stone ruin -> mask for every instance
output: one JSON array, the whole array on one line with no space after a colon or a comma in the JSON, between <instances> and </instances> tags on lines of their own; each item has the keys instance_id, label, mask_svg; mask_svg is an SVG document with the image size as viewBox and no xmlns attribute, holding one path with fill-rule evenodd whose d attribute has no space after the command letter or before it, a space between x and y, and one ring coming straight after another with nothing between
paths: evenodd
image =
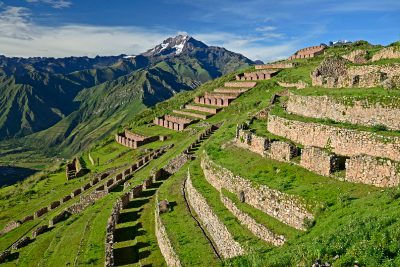
<instances>
[{"instance_id":1,"label":"stone ruin","mask_svg":"<svg viewBox=\"0 0 400 267\"><path fill-rule=\"evenodd\" d=\"M156 117L153 122L153 124L166 128L168 128L177 131L182 131L189 125L194 122L197 122L197 119L202 119L204 120L218 113L221 109L230 105L232 101L248 90L256 85L256 82L228 82L224 84L225 87L216 89L212 92L207 92L201 96L196 96L193 104L187 104L181 107L181 110L173 110L173 113L180 116L166 115L162 117ZM268 70L263 72L267 73L276 72Z\"/></svg>"},{"instance_id":2,"label":"stone ruin","mask_svg":"<svg viewBox=\"0 0 400 267\"><path fill-rule=\"evenodd\" d=\"M66 174L67 180L70 180L74 178L80 177L84 175L88 172L88 169L82 167L82 165L80 161L80 158L77 157L73 159L71 163L67 163L66 166Z\"/></svg>"},{"instance_id":3,"label":"stone ruin","mask_svg":"<svg viewBox=\"0 0 400 267\"><path fill-rule=\"evenodd\" d=\"M153 122L154 124L162 127L171 129L177 131L181 131L185 129L192 121L192 120L180 117L166 115L163 117L156 117Z\"/></svg>"},{"instance_id":4,"label":"stone ruin","mask_svg":"<svg viewBox=\"0 0 400 267\"><path fill-rule=\"evenodd\" d=\"M377 61L383 59L396 59L400 58L400 48L392 46L391 47L387 47L382 49L373 55L371 60L372 62Z\"/></svg>"},{"instance_id":5,"label":"stone ruin","mask_svg":"<svg viewBox=\"0 0 400 267\"><path fill-rule=\"evenodd\" d=\"M297 143L306 146L303 150L300 165L314 172L328 176L338 170L345 170L346 181L368 184L380 187L391 187L400 185L400 138L393 136L383 136L375 133L332 126L311 122L306 122L288 119L269 114L268 120L268 131L279 136L290 139Z\"/></svg>"},{"instance_id":6,"label":"stone ruin","mask_svg":"<svg viewBox=\"0 0 400 267\"><path fill-rule=\"evenodd\" d=\"M0 253L0 263L3 263L6 259L7 257L11 255L11 251L10 250L6 250Z\"/></svg>"},{"instance_id":7,"label":"stone ruin","mask_svg":"<svg viewBox=\"0 0 400 267\"><path fill-rule=\"evenodd\" d=\"M318 46L313 46L301 49L296 52L291 56L287 59L289 60L298 59L308 58L312 58L319 55L323 54L324 50L328 47L325 45L320 45Z\"/></svg>"},{"instance_id":8,"label":"stone ruin","mask_svg":"<svg viewBox=\"0 0 400 267\"><path fill-rule=\"evenodd\" d=\"M131 132L126 129L125 129L124 133L117 133L115 136L116 142L117 142L122 145L135 149L141 146L151 142L157 141L160 138L156 136L148 137L134 133Z\"/></svg>"},{"instance_id":9,"label":"stone ruin","mask_svg":"<svg viewBox=\"0 0 400 267\"><path fill-rule=\"evenodd\" d=\"M25 246L29 244L31 241L30 237L24 236L26 237L23 237L16 242L12 245L12 249L16 250Z\"/></svg>"},{"instance_id":10,"label":"stone ruin","mask_svg":"<svg viewBox=\"0 0 400 267\"><path fill-rule=\"evenodd\" d=\"M325 176L330 176L334 172L340 169L340 161L338 156L332 153L330 153L323 149L315 147L306 146L302 149L300 165L306 169L310 170L318 174Z\"/></svg>"},{"instance_id":11,"label":"stone ruin","mask_svg":"<svg viewBox=\"0 0 400 267\"><path fill-rule=\"evenodd\" d=\"M206 105L210 105L220 107L224 107L229 106L229 105L232 100L232 99L224 97L218 96L218 97L211 95L207 94L204 96L199 96L195 97L194 102L197 104Z\"/></svg>"},{"instance_id":12,"label":"stone ruin","mask_svg":"<svg viewBox=\"0 0 400 267\"><path fill-rule=\"evenodd\" d=\"M292 144L286 142L280 141L275 141L271 143L271 144L269 153L267 153L270 158L280 161L286 162L290 162L292 158L296 157L298 154L298 150L296 146Z\"/></svg>"},{"instance_id":13,"label":"stone ruin","mask_svg":"<svg viewBox=\"0 0 400 267\"><path fill-rule=\"evenodd\" d=\"M21 222L17 221L11 221L5 225L3 229L0 233L0 237L1 236L7 233L20 226L21 224Z\"/></svg>"},{"instance_id":14,"label":"stone ruin","mask_svg":"<svg viewBox=\"0 0 400 267\"><path fill-rule=\"evenodd\" d=\"M48 225L44 225L37 227L32 233L32 238L36 238L39 235L45 233L49 229Z\"/></svg>"},{"instance_id":15,"label":"stone ruin","mask_svg":"<svg viewBox=\"0 0 400 267\"><path fill-rule=\"evenodd\" d=\"M346 88L357 87L368 88L382 86L388 89L396 88L400 87L400 64L376 65L352 66L348 67L347 64L348 61L339 57L328 57L312 72L311 77L313 86L318 86L328 88Z\"/></svg>"},{"instance_id":16,"label":"stone ruin","mask_svg":"<svg viewBox=\"0 0 400 267\"><path fill-rule=\"evenodd\" d=\"M241 81L261 80L266 80L270 79L274 76L280 71L277 70L263 70L259 71L246 73L243 73L236 75L236 80Z\"/></svg>"},{"instance_id":17,"label":"stone ruin","mask_svg":"<svg viewBox=\"0 0 400 267\"><path fill-rule=\"evenodd\" d=\"M359 64L363 64L368 62L367 58L366 60L367 54L368 53L364 50L359 49L354 51L346 55L342 56L343 58L348 60L354 63Z\"/></svg>"}]
</instances>

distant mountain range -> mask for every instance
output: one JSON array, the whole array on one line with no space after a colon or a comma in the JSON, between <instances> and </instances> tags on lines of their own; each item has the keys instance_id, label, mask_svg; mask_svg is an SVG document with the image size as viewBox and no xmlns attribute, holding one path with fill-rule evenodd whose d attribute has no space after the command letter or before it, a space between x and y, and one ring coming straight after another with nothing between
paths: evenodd
<instances>
[{"instance_id":1,"label":"distant mountain range","mask_svg":"<svg viewBox=\"0 0 400 267\"><path fill-rule=\"evenodd\" d=\"M68 150L73 153L85 146L94 138L100 138L116 128L126 116L131 116L144 109L168 98L181 91L190 90L209 80L256 63L241 55L219 47L209 46L187 35L179 35L167 39L153 48L139 55L131 56L126 55L90 58L86 57L72 57L59 59L51 58L11 58L0 56L0 140L30 135L27 140L44 140L40 142L48 147L73 146Z\"/></svg>"}]
</instances>

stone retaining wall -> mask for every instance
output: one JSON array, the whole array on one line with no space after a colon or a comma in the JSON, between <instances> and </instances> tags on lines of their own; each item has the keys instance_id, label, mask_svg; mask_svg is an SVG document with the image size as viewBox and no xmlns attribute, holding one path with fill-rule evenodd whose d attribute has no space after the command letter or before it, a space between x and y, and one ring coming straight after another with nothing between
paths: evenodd
<instances>
[{"instance_id":1,"label":"stone retaining wall","mask_svg":"<svg viewBox=\"0 0 400 267\"><path fill-rule=\"evenodd\" d=\"M154 124L162 127L171 129L177 131L181 131L185 129L187 125L183 123L179 123L168 121L167 119L163 118L155 118L153 122Z\"/></svg>"},{"instance_id":2,"label":"stone retaining wall","mask_svg":"<svg viewBox=\"0 0 400 267\"><path fill-rule=\"evenodd\" d=\"M327 96L305 96L293 94L290 94L287 102L287 112L302 116L323 119L330 119L335 121L368 126L383 125L392 130L400 130L400 108L392 107L389 105L384 106L379 103L369 104L368 100L354 101L350 105L346 105L336 98Z\"/></svg>"},{"instance_id":3,"label":"stone retaining wall","mask_svg":"<svg viewBox=\"0 0 400 267\"><path fill-rule=\"evenodd\" d=\"M304 48L299 50L294 54L290 57L287 59L289 60L307 58L311 58L321 54L323 54L323 52L326 48L326 46L324 45L321 45L317 46L313 46Z\"/></svg>"},{"instance_id":4,"label":"stone retaining wall","mask_svg":"<svg viewBox=\"0 0 400 267\"><path fill-rule=\"evenodd\" d=\"M209 105L221 107L224 107L229 106L230 102L230 99L218 97L210 96L197 96L196 98L195 96L194 102L198 104Z\"/></svg>"},{"instance_id":5,"label":"stone retaining wall","mask_svg":"<svg viewBox=\"0 0 400 267\"><path fill-rule=\"evenodd\" d=\"M400 58L400 49L396 47L388 47L382 49L373 55L371 61L377 61L383 59L395 59Z\"/></svg>"},{"instance_id":6,"label":"stone retaining wall","mask_svg":"<svg viewBox=\"0 0 400 267\"><path fill-rule=\"evenodd\" d=\"M18 222L14 221L10 221L12 222L7 223L3 229L0 233L0 237L1 236L7 233L20 226L21 224L21 222L17 221Z\"/></svg>"},{"instance_id":7,"label":"stone retaining wall","mask_svg":"<svg viewBox=\"0 0 400 267\"><path fill-rule=\"evenodd\" d=\"M226 82L224 85L224 87L228 87L245 88L252 88L256 86L258 84L255 82Z\"/></svg>"},{"instance_id":8,"label":"stone retaining wall","mask_svg":"<svg viewBox=\"0 0 400 267\"><path fill-rule=\"evenodd\" d=\"M284 236L278 236L263 225L258 223L250 216L246 213L240 210L235 204L235 203L221 193L221 201L225 206L239 221L243 225L248 229L256 236L261 239L267 242L276 246L280 246L284 244L285 240Z\"/></svg>"},{"instance_id":9,"label":"stone retaining wall","mask_svg":"<svg viewBox=\"0 0 400 267\"><path fill-rule=\"evenodd\" d=\"M359 155L350 158L346 162L346 180L351 182L368 184L373 185L379 187L393 187L399 185L400 177L400 163L393 161L389 159L377 158L366 155Z\"/></svg>"},{"instance_id":10,"label":"stone retaining wall","mask_svg":"<svg viewBox=\"0 0 400 267\"><path fill-rule=\"evenodd\" d=\"M245 252L239 243L234 240L231 234L223 223L219 219L208 204L206 200L193 186L189 175L186 182L186 189L187 199L190 205L196 213L200 219L210 235L214 242L219 253L225 259L243 255Z\"/></svg>"},{"instance_id":11,"label":"stone retaining wall","mask_svg":"<svg viewBox=\"0 0 400 267\"><path fill-rule=\"evenodd\" d=\"M64 220L68 218L71 214L69 211L65 210L63 210L51 219L49 221L49 227L52 227L59 222Z\"/></svg>"},{"instance_id":12,"label":"stone retaining wall","mask_svg":"<svg viewBox=\"0 0 400 267\"><path fill-rule=\"evenodd\" d=\"M326 176L330 176L333 172L339 169L339 162L337 156L331 153L329 153L323 149L315 147L309 147L307 146L302 149L300 165L304 168L312 171L318 174Z\"/></svg>"},{"instance_id":13,"label":"stone retaining wall","mask_svg":"<svg viewBox=\"0 0 400 267\"><path fill-rule=\"evenodd\" d=\"M264 69L283 69L292 68L296 66L298 64L291 62L282 62L278 63L274 63L259 65L255 65L255 69L257 70Z\"/></svg>"},{"instance_id":14,"label":"stone retaining wall","mask_svg":"<svg viewBox=\"0 0 400 267\"><path fill-rule=\"evenodd\" d=\"M297 197L283 193L277 190L271 189L264 185L255 185L250 181L234 174L230 171L212 162L206 154L202 159L201 164L206 180L215 188L219 191L224 188L232 193L236 194L238 198L243 197L245 202L254 207L260 210L284 223L297 229L304 230L306 229L304 224L305 220L309 220L313 219L313 216L306 208Z\"/></svg>"},{"instance_id":15,"label":"stone retaining wall","mask_svg":"<svg viewBox=\"0 0 400 267\"><path fill-rule=\"evenodd\" d=\"M206 115L195 113L179 110L173 110L173 113L180 114L180 115L184 115L193 117L205 120L206 119L209 117Z\"/></svg>"},{"instance_id":16,"label":"stone retaining wall","mask_svg":"<svg viewBox=\"0 0 400 267\"><path fill-rule=\"evenodd\" d=\"M278 71L276 70L262 70L264 71L260 71L245 73L243 73L236 75L236 80L240 81L259 80L266 80L270 79L278 73Z\"/></svg>"},{"instance_id":17,"label":"stone retaining wall","mask_svg":"<svg viewBox=\"0 0 400 267\"><path fill-rule=\"evenodd\" d=\"M273 141L270 146L270 150L268 154L269 157L276 160L285 162L289 162L290 160L298 155L298 152L297 147L289 143L281 141Z\"/></svg>"},{"instance_id":18,"label":"stone retaining wall","mask_svg":"<svg viewBox=\"0 0 400 267\"><path fill-rule=\"evenodd\" d=\"M297 81L299 82L293 83L281 82L277 82L279 86L284 87L290 87L288 88L294 87L298 89L303 89L309 86L308 85L306 82L305 82L301 80Z\"/></svg>"},{"instance_id":19,"label":"stone retaining wall","mask_svg":"<svg viewBox=\"0 0 400 267\"><path fill-rule=\"evenodd\" d=\"M181 265L179 258L174 250L174 249L168 237L166 229L160 217L160 215L158 203L158 193L156 194L155 209L155 232L157 240L158 245L163 256L166 262L168 267L180 267Z\"/></svg>"},{"instance_id":20,"label":"stone retaining wall","mask_svg":"<svg viewBox=\"0 0 400 267\"><path fill-rule=\"evenodd\" d=\"M367 54L366 50L363 50L360 49L353 51L348 54L342 57L354 63L358 64L362 64L367 63L367 59L366 58Z\"/></svg>"},{"instance_id":21,"label":"stone retaining wall","mask_svg":"<svg viewBox=\"0 0 400 267\"><path fill-rule=\"evenodd\" d=\"M265 156L266 151L268 151L271 145L271 141L269 139L257 136L249 131L241 129L237 129L236 138L235 138L237 147L238 146L247 149L262 156Z\"/></svg>"},{"instance_id":22,"label":"stone retaining wall","mask_svg":"<svg viewBox=\"0 0 400 267\"><path fill-rule=\"evenodd\" d=\"M126 128L124 132L125 133L117 133L115 136L116 142L117 142L123 145L134 149L140 146L142 146L148 143L152 142L157 141L159 137L155 136L149 137L130 132Z\"/></svg>"},{"instance_id":23,"label":"stone retaining wall","mask_svg":"<svg viewBox=\"0 0 400 267\"><path fill-rule=\"evenodd\" d=\"M213 108L200 106L192 105L186 105L185 108L188 109L194 110L202 112L204 112L212 114L216 114L218 113L220 109L218 108Z\"/></svg>"},{"instance_id":24,"label":"stone retaining wall","mask_svg":"<svg viewBox=\"0 0 400 267\"><path fill-rule=\"evenodd\" d=\"M227 88L218 88L214 89L214 91L212 92L219 93L224 93L239 94L243 93L249 90L248 89L248 88L233 87L229 87Z\"/></svg>"},{"instance_id":25,"label":"stone retaining wall","mask_svg":"<svg viewBox=\"0 0 400 267\"><path fill-rule=\"evenodd\" d=\"M49 229L48 225L45 225L37 227L34 231L33 229L32 236L32 238L36 238L38 235L42 234L48 230Z\"/></svg>"},{"instance_id":26,"label":"stone retaining wall","mask_svg":"<svg viewBox=\"0 0 400 267\"><path fill-rule=\"evenodd\" d=\"M164 118L169 121L172 122L180 124L190 124L193 120L186 118L174 116L169 115L165 115Z\"/></svg>"},{"instance_id":27,"label":"stone retaining wall","mask_svg":"<svg viewBox=\"0 0 400 267\"><path fill-rule=\"evenodd\" d=\"M38 210L34 213L34 217L35 219L40 217L48 212L48 207L44 207Z\"/></svg>"},{"instance_id":28,"label":"stone retaining wall","mask_svg":"<svg viewBox=\"0 0 400 267\"><path fill-rule=\"evenodd\" d=\"M322 124L318 123L298 121L288 119L270 114L268 117L268 123L267 128L269 132L284 137L302 145L309 146L313 146L323 148L328 148L336 154L347 156L353 156L364 154L376 157L385 157L396 161L400 161L400 138L393 136L383 136L376 133L342 128Z\"/></svg>"}]
</instances>

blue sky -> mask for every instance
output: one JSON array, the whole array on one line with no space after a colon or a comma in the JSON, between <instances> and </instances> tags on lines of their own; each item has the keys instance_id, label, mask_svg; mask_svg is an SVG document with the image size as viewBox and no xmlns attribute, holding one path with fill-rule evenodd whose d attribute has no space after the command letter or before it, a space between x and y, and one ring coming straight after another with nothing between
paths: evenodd
<instances>
[{"instance_id":1,"label":"blue sky","mask_svg":"<svg viewBox=\"0 0 400 267\"><path fill-rule=\"evenodd\" d=\"M259 59L267 61L285 57L302 47L340 39L355 40L363 39L375 44L388 44L400 39L400 0L305 0L301 1L287 0L230 0L152 0L148 1L124 0L0 0L0 54L11 56L50 56L61 57L65 56L135 54L141 53L159 43L167 37L184 32L210 45L223 46L230 50L241 53L252 59Z\"/></svg>"}]
</instances>

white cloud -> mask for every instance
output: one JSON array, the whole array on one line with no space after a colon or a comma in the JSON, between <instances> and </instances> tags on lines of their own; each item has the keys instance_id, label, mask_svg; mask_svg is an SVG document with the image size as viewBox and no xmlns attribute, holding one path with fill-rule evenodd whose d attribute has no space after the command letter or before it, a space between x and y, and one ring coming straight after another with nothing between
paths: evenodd
<instances>
[{"instance_id":1,"label":"white cloud","mask_svg":"<svg viewBox=\"0 0 400 267\"><path fill-rule=\"evenodd\" d=\"M28 40L32 39L30 36L32 30L29 26L30 22L30 13L29 9L22 7L5 6L0 13L0 38L11 38L21 40Z\"/></svg>"},{"instance_id":2,"label":"white cloud","mask_svg":"<svg viewBox=\"0 0 400 267\"><path fill-rule=\"evenodd\" d=\"M20 56L24 57L37 56L57 57L76 56L116 55L121 54L138 54L146 51L170 36L175 35L177 31L163 28L124 27L110 26L77 25L47 26L39 25L32 20L29 9L20 7L2 6L0 14L0 52L10 56ZM292 42L286 42L281 45L264 45L271 40L282 40L286 37L282 34L273 32L271 27L264 29L268 31L242 35L224 32L207 32L193 35L195 38L210 45L223 46L229 50L243 54L252 59L259 59L268 61L283 58L291 54L294 50L296 43Z\"/></svg>"},{"instance_id":3,"label":"white cloud","mask_svg":"<svg viewBox=\"0 0 400 267\"><path fill-rule=\"evenodd\" d=\"M264 26L260 27L257 27L255 30L258 32L268 32L273 31L277 29L275 26Z\"/></svg>"},{"instance_id":4,"label":"white cloud","mask_svg":"<svg viewBox=\"0 0 400 267\"><path fill-rule=\"evenodd\" d=\"M271 45L267 45L259 41L266 39L262 36L241 36L229 33L221 32L216 32L212 33L208 33L196 34L193 37L203 41L207 43L223 47L234 52L240 53L253 60L259 59L265 61L270 61L282 59L287 57L291 54L296 50L297 42L293 41L285 42L281 44Z\"/></svg>"},{"instance_id":5,"label":"white cloud","mask_svg":"<svg viewBox=\"0 0 400 267\"><path fill-rule=\"evenodd\" d=\"M68 0L26 0L27 2L32 3L42 3L47 4L53 7L54 8L58 9L67 8L71 6L72 4L72 2Z\"/></svg>"}]
</instances>

